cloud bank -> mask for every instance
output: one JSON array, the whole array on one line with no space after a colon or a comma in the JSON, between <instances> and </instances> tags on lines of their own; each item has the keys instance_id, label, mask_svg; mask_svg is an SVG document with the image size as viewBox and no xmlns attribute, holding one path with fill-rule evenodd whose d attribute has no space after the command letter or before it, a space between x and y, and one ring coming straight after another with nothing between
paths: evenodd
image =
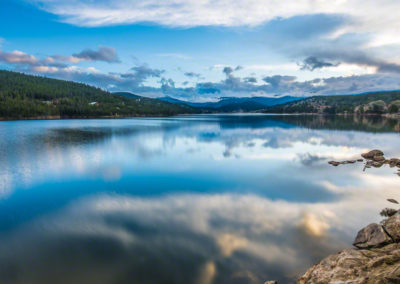
<instances>
[{"instance_id":1,"label":"cloud bank","mask_svg":"<svg viewBox=\"0 0 400 284\"><path fill-rule=\"evenodd\" d=\"M109 63L117 62L118 56L113 48L100 47L98 51L87 50L68 56L55 55L41 59L21 51L4 52L0 50L0 62L13 66L16 71L75 81L94 85L112 91L119 91L128 90L144 96L157 97L170 96L186 100L199 101L213 100L217 97L224 96L242 97L247 96L263 96L276 97L288 95L296 96L355 94L364 92L400 89L400 75L398 66L394 64L380 64L380 70L385 70L391 73L378 73L362 75L344 76L324 78L317 78L300 82L296 76L282 75L263 76L261 82L255 77L241 77L235 74L244 69L244 66L221 66L221 73L226 77L218 82L204 81L201 74L192 71L184 72L185 76L193 80L193 86L187 87L177 87L173 79L167 77L166 70L153 68L146 64L134 66L126 72L101 72L93 67L82 67L70 64L76 61L105 61ZM333 63L314 57L308 57L299 68L313 70L335 66L340 63ZM146 86L147 79L157 78L159 86ZM360 58L372 63L377 63L367 58Z\"/></svg>"},{"instance_id":2,"label":"cloud bank","mask_svg":"<svg viewBox=\"0 0 400 284\"><path fill-rule=\"evenodd\" d=\"M159 1L149 0L140 1L136 0L104 0L95 2L88 0L33 0L41 8L49 12L60 16L63 21L80 26L99 26L147 22L176 27L211 26L237 26L246 25L255 26L277 18L287 18L299 15L316 14L320 13L329 14L343 14L354 18L354 22L344 27L339 33L349 32L351 30L357 32L368 32L383 31L381 35L376 38L376 43L399 41L398 39L389 37L399 33L400 24L394 12L400 9L400 2L393 0L381 0L378 6L375 0L321 1L301 0L294 2L266 0L262 1L254 0L247 1L241 0L228 1L218 0L214 1L174 0Z\"/></svg>"},{"instance_id":3,"label":"cloud bank","mask_svg":"<svg viewBox=\"0 0 400 284\"><path fill-rule=\"evenodd\" d=\"M205 71L208 66L203 66L203 71L185 67L185 71L177 67L182 74L183 80L170 75L168 68L154 68L145 64L138 65L115 72L100 71L95 66L97 61L109 63L122 63L115 49L111 47L99 46L97 50L86 48L69 55L52 55L42 58L20 51L0 51L0 61L18 71L87 83L112 91L130 91L141 95L155 97L170 96L181 99L195 101L215 100L222 96L242 97L247 96L299 96L353 94L368 92L400 89L400 33L400 24L393 12L400 8L400 1L383 0L379 5L374 1L362 1L356 0L327 2L323 1L300 0L295 3L284 3L273 1L233 1L227 2L220 0L211 2L185 1L150 1L122 0L112 1L106 0L93 2L88 0L34 0L40 8L60 16L63 21L75 25L95 27L101 26L140 23L154 23L171 27L220 26L259 26L254 29L248 29L249 35L255 30L260 29L257 40L265 46L266 53L275 52L284 58L284 63L275 65L262 62L256 66L243 64L239 65L217 64ZM176 52L154 54L157 56L196 60L197 58ZM79 65L85 61L85 67ZM250 71L256 70L257 74Z\"/></svg>"}]
</instances>

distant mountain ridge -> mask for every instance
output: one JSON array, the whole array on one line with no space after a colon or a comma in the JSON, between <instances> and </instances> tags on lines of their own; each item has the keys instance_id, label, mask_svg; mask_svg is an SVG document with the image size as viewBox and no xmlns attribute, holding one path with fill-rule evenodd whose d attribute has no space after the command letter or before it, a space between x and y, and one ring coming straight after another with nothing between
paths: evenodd
<instances>
[{"instance_id":1,"label":"distant mountain ridge","mask_svg":"<svg viewBox=\"0 0 400 284\"><path fill-rule=\"evenodd\" d=\"M302 97L283 96L285 97L274 98L272 97L222 97L219 101L213 102L206 102L202 103L194 102L190 102L177 99L170 97L166 97L158 98L161 100L173 103L187 105L196 108L204 109L208 109L212 111L229 112L236 112L255 111L262 110L270 106L278 105L303 99Z\"/></svg>"},{"instance_id":2,"label":"distant mountain ridge","mask_svg":"<svg viewBox=\"0 0 400 284\"><path fill-rule=\"evenodd\" d=\"M290 102L283 104L268 107L265 111L267 113L304 113L327 114L343 114L347 113L352 114L385 114L387 113L396 114L400 112L400 91L385 91L383 92L378 92L355 95L316 96L305 98L302 100Z\"/></svg>"},{"instance_id":3,"label":"distant mountain ridge","mask_svg":"<svg viewBox=\"0 0 400 284\"><path fill-rule=\"evenodd\" d=\"M400 91L390 91L352 95L318 96L304 98L288 96L280 97L222 97L218 102L207 102L201 103L184 101L170 97L166 97L154 99L142 96L129 92L121 92L111 93L95 87L80 83L29 75L10 71L0 70L0 119L49 118L59 118L112 117L147 116L159 116L198 113L207 113L254 112L277 113L299 113L340 114L344 113L355 114L400 114Z\"/></svg>"},{"instance_id":4,"label":"distant mountain ridge","mask_svg":"<svg viewBox=\"0 0 400 284\"><path fill-rule=\"evenodd\" d=\"M129 98L137 99L143 97L138 95L137 95L131 92L126 91L123 91L119 92L113 92L113 94L119 95L124 97Z\"/></svg>"}]
</instances>

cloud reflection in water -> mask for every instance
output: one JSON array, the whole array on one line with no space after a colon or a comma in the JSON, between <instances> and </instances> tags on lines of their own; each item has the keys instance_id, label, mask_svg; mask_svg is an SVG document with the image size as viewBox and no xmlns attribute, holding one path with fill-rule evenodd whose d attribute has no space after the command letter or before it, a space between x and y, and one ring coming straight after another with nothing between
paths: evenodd
<instances>
[{"instance_id":1,"label":"cloud reflection in water","mask_svg":"<svg viewBox=\"0 0 400 284\"><path fill-rule=\"evenodd\" d=\"M396 198L400 188L398 177L385 167L363 174L361 163L334 168L326 163L328 159L342 160L354 158L368 148L382 148L389 157L400 156L398 124L373 118L369 120L256 116L219 116L209 115L172 118L37 122L4 122L0 134L0 275L1 283L258 283L273 278L288 284L309 266L327 254L348 246L356 231L366 223L379 220L378 212L386 205L386 198Z\"/></svg>"},{"instance_id":2,"label":"cloud reflection in water","mask_svg":"<svg viewBox=\"0 0 400 284\"><path fill-rule=\"evenodd\" d=\"M39 283L139 283L212 283L257 283L272 278L288 281L303 270L306 265L315 262L325 254L343 246L339 237L327 232L330 225L334 226L337 221L330 209L320 212L323 205L305 206L301 204L273 201L256 196L223 194L225 195L176 195L159 198L137 198L115 195L104 195L84 198L57 212L43 217L18 229L1 239L0 253L0 279L8 280L12 283L26 283L34 279Z\"/></svg>"}]
</instances>

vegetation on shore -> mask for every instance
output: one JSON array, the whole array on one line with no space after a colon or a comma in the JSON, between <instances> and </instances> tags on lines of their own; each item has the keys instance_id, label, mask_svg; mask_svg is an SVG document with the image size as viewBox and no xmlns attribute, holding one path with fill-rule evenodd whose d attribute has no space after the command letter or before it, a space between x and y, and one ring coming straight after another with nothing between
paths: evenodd
<instances>
[{"instance_id":1,"label":"vegetation on shore","mask_svg":"<svg viewBox=\"0 0 400 284\"><path fill-rule=\"evenodd\" d=\"M393 91L389 92L379 92L356 95L320 96L316 96L297 101L287 103L267 108L264 112L269 113L302 113L325 114L357 114L361 115L366 114L396 114L400 112L400 91Z\"/></svg>"},{"instance_id":2,"label":"vegetation on shore","mask_svg":"<svg viewBox=\"0 0 400 284\"><path fill-rule=\"evenodd\" d=\"M226 99L216 104L224 107L213 108L206 104L193 104L183 103L161 99L155 99L138 96L127 92L111 93L89 85L73 82L29 75L10 71L0 70L0 119L56 118L83 118L106 117L153 116L165 116L190 113L229 112L254 110L258 108L267 113L281 113L296 114L300 113L323 114L398 114L400 110L400 91L380 92L357 95L325 96L317 96L294 100L290 97L284 100L289 101L283 104L273 105L277 103L276 98L273 102L262 100L263 104L258 101L252 101L251 107L246 105L250 98L229 98L232 103L227 106L223 105ZM263 98L252 98L259 100Z\"/></svg>"},{"instance_id":3,"label":"vegetation on shore","mask_svg":"<svg viewBox=\"0 0 400 284\"><path fill-rule=\"evenodd\" d=\"M14 118L19 119L37 117L45 118L82 117L114 117L137 116L166 116L193 112L192 108L188 106L179 105L154 99L141 97L129 97L118 94L113 94L98 88L83 84L67 81L29 75L15 72L0 70L0 118Z\"/></svg>"}]
</instances>

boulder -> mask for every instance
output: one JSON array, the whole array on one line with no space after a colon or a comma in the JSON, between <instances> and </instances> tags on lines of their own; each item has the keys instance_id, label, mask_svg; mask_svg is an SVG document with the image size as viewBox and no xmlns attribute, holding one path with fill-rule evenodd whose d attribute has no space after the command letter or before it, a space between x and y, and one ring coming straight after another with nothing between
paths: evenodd
<instances>
[{"instance_id":1,"label":"boulder","mask_svg":"<svg viewBox=\"0 0 400 284\"><path fill-rule=\"evenodd\" d=\"M397 213L382 222L382 225L387 234L391 237L394 242L400 242L400 213Z\"/></svg>"},{"instance_id":2,"label":"boulder","mask_svg":"<svg viewBox=\"0 0 400 284\"><path fill-rule=\"evenodd\" d=\"M400 244L390 244L381 248L375 248L368 250L364 250L350 249L344 250L337 254L329 256L316 265L312 267L298 280L298 284L340 284L348 283L357 284L373 284L396 283L400 283Z\"/></svg>"},{"instance_id":3,"label":"boulder","mask_svg":"<svg viewBox=\"0 0 400 284\"><path fill-rule=\"evenodd\" d=\"M377 247L381 247L394 241L387 234L382 226L375 223L372 223L360 230L357 235L353 243L353 245L357 247L357 248L364 249Z\"/></svg>"},{"instance_id":4,"label":"boulder","mask_svg":"<svg viewBox=\"0 0 400 284\"><path fill-rule=\"evenodd\" d=\"M385 156L377 155L373 157L373 161L380 162L384 162L386 159L383 157Z\"/></svg>"},{"instance_id":5,"label":"boulder","mask_svg":"<svg viewBox=\"0 0 400 284\"><path fill-rule=\"evenodd\" d=\"M362 157L366 159L373 159L375 155L376 156L382 156L385 154L380 150L374 149L376 150L372 150L368 152L361 154Z\"/></svg>"},{"instance_id":6,"label":"boulder","mask_svg":"<svg viewBox=\"0 0 400 284\"><path fill-rule=\"evenodd\" d=\"M394 215L399 211L392 208L383 208L385 209L381 210L380 215L384 217L390 217Z\"/></svg>"}]
</instances>

